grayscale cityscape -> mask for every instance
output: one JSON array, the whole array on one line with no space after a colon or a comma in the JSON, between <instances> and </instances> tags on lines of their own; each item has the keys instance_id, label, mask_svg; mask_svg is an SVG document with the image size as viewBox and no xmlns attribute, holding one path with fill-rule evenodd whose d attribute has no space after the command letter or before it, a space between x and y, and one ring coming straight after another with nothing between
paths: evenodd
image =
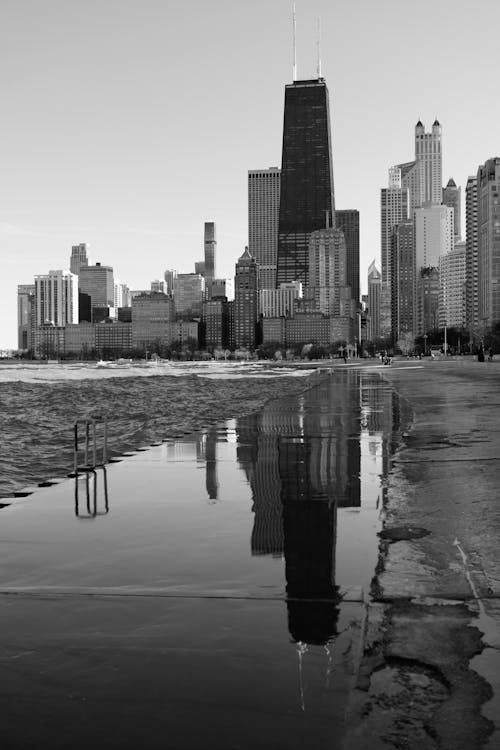
<instances>
[{"instance_id":1,"label":"grayscale cityscape","mask_svg":"<svg viewBox=\"0 0 500 750\"><path fill-rule=\"evenodd\" d=\"M463 2L382 3L378 10L365 0L335 8L324 0L245 4L238 0L118 2L7 0L3 56L18 87L7 99L5 221L1 224L3 309L0 346L0 430L3 440L0 480L0 607L3 625L2 749L153 748L243 750L493 750L500 747L500 403L495 400L500 384L500 158L494 111L477 112L477 134L456 118L461 106L473 120L473 107L442 88L458 74L438 31L427 32L426 18L444 24L453 10L459 42L499 27L500 6L481 0L476 12ZM41 130L30 142L29 91ZM243 38L257 61L234 61ZM456 56L480 55L476 38ZM481 79L476 67L470 97L480 97ZM231 96L242 127L231 127ZM79 106L95 99L103 113ZM168 202L162 226L156 204ZM203 85L191 90L193 69ZM176 84L162 91L162 74ZM60 117L77 129L56 128ZM224 106L227 124L213 112ZM240 186L227 181L237 171Z\"/></svg>"}]
</instances>

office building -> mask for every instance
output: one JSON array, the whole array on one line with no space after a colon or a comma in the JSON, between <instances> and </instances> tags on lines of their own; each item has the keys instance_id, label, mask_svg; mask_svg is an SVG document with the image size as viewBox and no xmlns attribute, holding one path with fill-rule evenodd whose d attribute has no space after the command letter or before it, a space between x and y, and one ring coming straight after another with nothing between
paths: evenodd
<instances>
[{"instance_id":1,"label":"office building","mask_svg":"<svg viewBox=\"0 0 500 750\"><path fill-rule=\"evenodd\" d=\"M391 260L392 235L397 225L408 219L409 203L409 192L407 188L400 187L400 176L395 177L395 169L390 169L389 174L389 183L390 187L381 189L381 267L380 306L378 327L380 336L387 338L392 335L392 328L391 283L392 279Z\"/></svg>"},{"instance_id":2,"label":"office building","mask_svg":"<svg viewBox=\"0 0 500 750\"><path fill-rule=\"evenodd\" d=\"M156 279L156 280L151 281L150 288L151 291L155 292L159 292L165 294L167 294L167 282L164 280L160 280Z\"/></svg>"},{"instance_id":3,"label":"office building","mask_svg":"<svg viewBox=\"0 0 500 750\"><path fill-rule=\"evenodd\" d=\"M415 336L422 336L438 329L439 325L439 299L440 289L439 272L438 268L427 267L418 269L416 273L416 306L415 304L416 315Z\"/></svg>"},{"instance_id":4,"label":"office building","mask_svg":"<svg viewBox=\"0 0 500 750\"><path fill-rule=\"evenodd\" d=\"M258 311L258 268L255 259L251 256L247 247L236 264L235 273L234 327L234 346L239 347L254 348L257 342L256 337L257 332L256 327Z\"/></svg>"},{"instance_id":5,"label":"office building","mask_svg":"<svg viewBox=\"0 0 500 750\"><path fill-rule=\"evenodd\" d=\"M111 320L101 322L95 325L95 347L99 356L105 359L107 356L117 356L129 352L132 348L132 323L128 323Z\"/></svg>"},{"instance_id":6,"label":"office building","mask_svg":"<svg viewBox=\"0 0 500 750\"><path fill-rule=\"evenodd\" d=\"M26 350L32 349L33 341L33 334L35 323L35 284L20 284L17 289L17 314L18 336L18 350Z\"/></svg>"},{"instance_id":7,"label":"office building","mask_svg":"<svg viewBox=\"0 0 500 750\"><path fill-rule=\"evenodd\" d=\"M53 326L62 327L70 323L78 323L78 276L66 270L50 270L48 274L35 276L35 325L40 326L48 324Z\"/></svg>"},{"instance_id":8,"label":"office building","mask_svg":"<svg viewBox=\"0 0 500 750\"><path fill-rule=\"evenodd\" d=\"M350 287L352 298L359 304L360 298L359 263L360 245L359 222L359 211L354 209L348 209L342 210L336 209L335 214L337 228L342 231L345 239L346 251L346 285Z\"/></svg>"},{"instance_id":9,"label":"office building","mask_svg":"<svg viewBox=\"0 0 500 750\"><path fill-rule=\"evenodd\" d=\"M162 293L150 292L134 297L132 301L132 344L133 348L145 349L152 345L168 345L170 338L170 331L169 326L173 320L174 316L173 302L172 298Z\"/></svg>"},{"instance_id":10,"label":"office building","mask_svg":"<svg viewBox=\"0 0 500 750\"><path fill-rule=\"evenodd\" d=\"M328 88L323 77L313 80L295 81L285 87L285 96L279 218L276 286L291 281L301 281L305 286L308 282L308 257L309 237L311 232L326 227L335 227L335 213Z\"/></svg>"},{"instance_id":11,"label":"office building","mask_svg":"<svg viewBox=\"0 0 500 750\"><path fill-rule=\"evenodd\" d=\"M461 188L457 186L453 178L450 178L445 188L443 188L443 192L442 203L452 208L454 213L454 231L455 239L457 240L461 238Z\"/></svg>"},{"instance_id":12,"label":"office building","mask_svg":"<svg viewBox=\"0 0 500 750\"><path fill-rule=\"evenodd\" d=\"M226 348L229 344L229 325L228 302L225 297L218 297L208 300L204 300L202 304L203 340L203 344L207 349Z\"/></svg>"},{"instance_id":13,"label":"office building","mask_svg":"<svg viewBox=\"0 0 500 750\"><path fill-rule=\"evenodd\" d=\"M166 293L173 296L174 285L174 281L177 276L177 270L170 270L166 269L164 273L164 279L166 283Z\"/></svg>"},{"instance_id":14,"label":"office building","mask_svg":"<svg viewBox=\"0 0 500 750\"><path fill-rule=\"evenodd\" d=\"M232 301L234 298L234 278L219 278L213 280L211 286L210 294L210 298L215 299L223 297L227 298L228 301Z\"/></svg>"},{"instance_id":15,"label":"office building","mask_svg":"<svg viewBox=\"0 0 500 750\"><path fill-rule=\"evenodd\" d=\"M255 259L259 267L259 289L271 289L276 288L276 281L280 195L280 182L281 170L277 167L272 167L268 169L256 170L250 170L248 174L248 218L249 252Z\"/></svg>"},{"instance_id":16,"label":"office building","mask_svg":"<svg viewBox=\"0 0 500 750\"><path fill-rule=\"evenodd\" d=\"M91 308L104 307L113 308L115 291L114 289L113 268L109 266L105 266L100 263L90 266L81 266L78 278L78 286L80 291L91 296Z\"/></svg>"},{"instance_id":17,"label":"office building","mask_svg":"<svg viewBox=\"0 0 500 750\"><path fill-rule=\"evenodd\" d=\"M114 302L113 306L115 311L122 307L130 307L131 303L131 294L128 285L115 278L114 281Z\"/></svg>"},{"instance_id":18,"label":"office building","mask_svg":"<svg viewBox=\"0 0 500 750\"><path fill-rule=\"evenodd\" d=\"M409 162L398 164L389 171L393 173L393 184L390 184L390 187L399 187L408 190L408 214L409 218L413 218L413 211L417 208L421 206L420 169L418 162L414 160Z\"/></svg>"},{"instance_id":19,"label":"office building","mask_svg":"<svg viewBox=\"0 0 500 750\"><path fill-rule=\"evenodd\" d=\"M440 257L439 262L440 293L439 300L439 328L444 326L462 328L465 324L465 291L466 269L466 242L457 241L453 249Z\"/></svg>"},{"instance_id":20,"label":"office building","mask_svg":"<svg viewBox=\"0 0 500 750\"><path fill-rule=\"evenodd\" d=\"M95 346L95 325L89 322L85 322L77 324L70 324L65 327L65 354L74 356L84 360L90 358L95 358L97 354Z\"/></svg>"},{"instance_id":21,"label":"office building","mask_svg":"<svg viewBox=\"0 0 500 750\"><path fill-rule=\"evenodd\" d=\"M466 325L471 332L475 330L479 323L479 290L478 239L478 213L477 190L477 176L470 176L467 181L466 189L466 290L465 311Z\"/></svg>"},{"instance_id":22,"label":"office building","mask_svg":"<svg viewBox=\"0 0 500 750\"><path fill-rule=\"evenodd\" d=\"M81 267L87 267L89 264L89 258L87 253L88 249L88 245L86 243L82 243L71 247L72 248L70 260L70 271L75 274L79 275Z\"/></svg>"},{"instance_id":23,"label":"office building","mask_svg":"<svg viewBox=\"0 0 500 750\"><path fill-rule=\"evenodd\" d=\"M380 271L373 260L368 269L368 308L370 323L370 329L368 333L369 340L374 341L380 337L380 312L381 290L382 279Z\"/></svg>"},{"instance_id":24,"label":"office building","mask_svg":"<svg viewBox=\"0 0 500 750\"><path fill-rule=\"evenodd\" d=\"M216 252L217 248L216 231L216 226L214 222L205 222L204 227L204 277L207 284L209 286L216 276Z\"/></svg>"},{"instance_id":25,"label":"office building","mask_svg":"<svg viewBox=\"0 0 500 750\"><path fill-rule=\"evenodd\" d=\"M205 291L205 279L200 274L192 273L178 273L173 282L173 293L176 315L183 318L198 317L201 315L201 309Z\"/></svg>"},{"instance_id":26,"label":"office building","mask_svg":"<svg viewBox=\"0 0 500 750\"><path fill-rule=\"evenodd\" d=\"M309 265L308 284L304 293L307 298L315 301L315 309L326 315L341 315L340 299L351 298L351 292L346 287L347 256L345 239L342 230L329 228L314 231L309 236Z\"/></svg>"},{"instance_id":27,"label":"office building","mask_svg":"<svg viewBox=\"0 0 500 750\"><path fill-rule=\"evenodd\" d=\"M432 267L438 268L440 256L450 252L454 246L454 232L453 209L449 206L434 204L414 210L415 222L415 261L417 269Z\"/></svg>"},{"instance_id":28,"label":"office building","mask_svg":"<svg viewBox=\"0 0 500 750\"><path fill-rule=\"evenodd\" d=\"M406 342L410 341L408 337L414 334L415 324L414 316L415 294L415 280L414 222L409 219L397 225L392 236L392 254L391 265L392 281L391 296L393 341L396 343L406 337Z\"/></svg>"},{"instance_id":29,"label":"office building","mask_svg":"<svg viewBox=\"0 0 500 750\"><path fill-rule=\"evenodd\" d=\"M420 192L421 194L420 207L428 203L441 204L442 200L442 148L441 139L442 133L440 124L436 118L433 124L430 134L425 132L425 128L420 119L415 127L415 159L419 165Z\"/></svg>"},{"instance_id":30,"label":"office building","mask_svg":"<svg viewBox=\"0 0 500 750\"><path fill-rule=\"evenodd\" d=\"M280 285L279 289L260 289L258 294L259 308L259 315L265 318L277 318L282 316L289 317L293 317L295 310L295 301L302 298L302 284L299 282L291 282L289 283Z\"/></svg>"},{"instance_id":31,"label":"office building","mask_svg":"<svg viewBox=\"0 0 500 750\"><path fill-rule=\"evenodd\" d=\"M491 327L500 321L500 156L490 159L480 166L477 173L477 207L478 265L479 321L483 326Z\"/></svg>"}]
</instances>

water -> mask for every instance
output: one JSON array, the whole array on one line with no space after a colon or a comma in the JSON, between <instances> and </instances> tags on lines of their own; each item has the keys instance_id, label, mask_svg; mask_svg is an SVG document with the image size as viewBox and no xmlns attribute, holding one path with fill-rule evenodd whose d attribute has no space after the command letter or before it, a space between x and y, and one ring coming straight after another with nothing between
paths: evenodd
<instances>
[{"instance_id":1,"label":"water","mask_svg":"<svg viewBox=\"0 0 500 750\"><path fill-rule=\"evenodd\" d=\"M362 591L368 592L378 556L377 535L383 516L383 487L398 429L399 405L396 394L375 375L346 370L325 379L309 391L270 402L258 412L217 423L135 455L107 469L106 503L102 471L97 474L96 515L87 515L86 488L93 495L93 476L43 489L1 511L0 584L5 661L4 722L0 731L6 745L14 736L20 745L86 748L101 740L110 748L148 747L165 747L165 740L180 750L193 750L204 745L225 748L322 749L340 745L362 641L364 609ZM30 689L23 693L23 711L32 721L16 722L18 672Z\"/></svg>"},{"instance_id":2,"label":"water","mask_svg":"<svg viewBox=\"0 0 500 750\"><path fill-rule=\"evenodd\" d=\"M92 365L1 365L0 370L0 432L2 443L0 463L0 497L5 497L27 485L64 475L72 468L72 426L76 419L105 413L109 420L111 453L119 453L174 433L194 429L216 418L223 419L241 410L246 411L258 408L266 399L287 389L293 392L306 386L303 376L311 372L288 368L268 369L255 363L192 363L152 366L140 365L102 370Z\"/></svg>"}]
</instances>

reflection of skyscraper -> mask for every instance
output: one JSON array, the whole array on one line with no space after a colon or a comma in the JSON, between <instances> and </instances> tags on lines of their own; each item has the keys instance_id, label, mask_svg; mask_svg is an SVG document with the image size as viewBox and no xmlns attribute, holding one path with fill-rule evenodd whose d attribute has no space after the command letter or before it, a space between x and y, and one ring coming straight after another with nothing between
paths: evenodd
<instances>
[{"instance_id":1,"label":"reflection of skyscraper","mask_svg":"<svg viewBox=\"0 0 500 750\"><path fill-rule=\"evenodd\" d=\"M285 97L278 242L276 285L296 280L308 284L308 246L310 233L326 226L335 226L333 173L331 151L328 90L323 77L313 80L295 81L285 87Z\"/></svg>"}]
</instances>

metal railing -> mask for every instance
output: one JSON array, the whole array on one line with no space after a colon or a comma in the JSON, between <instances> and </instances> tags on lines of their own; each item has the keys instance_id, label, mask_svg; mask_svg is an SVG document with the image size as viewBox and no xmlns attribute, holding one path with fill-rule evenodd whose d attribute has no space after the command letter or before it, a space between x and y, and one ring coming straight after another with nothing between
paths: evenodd
<instances>
[{"instance_id":1,"label":"metal railing","mask_svg":"<svg viewBox=\"0 0 500 750\"><path fill-rule=\"evenodd\" d=\"M108 428L106 416L102 417L95 417L78 419L74 423L74 473L92 471L97 467L104 467L108 461L107 446ZM80 447L80 441L79 426L84 427L83 448ZM83 463L79 464L79 457L82 450L83 452ZM98 425L102 427L102 434L98 435ZM98 446L98 440L101 440L101 447Z\"/></svg>"}]
</instances>

